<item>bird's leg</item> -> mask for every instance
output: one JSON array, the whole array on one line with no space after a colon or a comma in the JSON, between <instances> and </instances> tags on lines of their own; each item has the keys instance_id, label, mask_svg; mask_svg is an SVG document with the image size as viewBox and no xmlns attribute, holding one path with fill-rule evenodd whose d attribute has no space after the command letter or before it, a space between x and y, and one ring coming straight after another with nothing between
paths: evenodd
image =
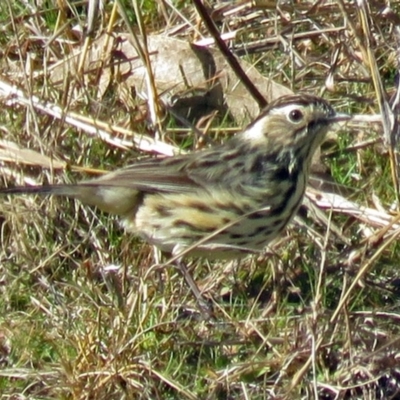
<instances>
[{"instance_id":1,"label":"bird's leg","mask_svg":"<svg viewBox=\"0 0 400 400\"><path fill-rule=\"evenodd\" d=\"M209 303L203 297L201 292L189 271L188 270L186 264L181 260L179 259L175 261L176 266L177 266L195 298L198 305L200 311L205 318L206 319L211 319L213 316L213 312L211 308Z\"/></svg>"},{"instance_id":2,"label":"bird's leg","mask_svg":"<svg viewBox=\"0 0 400 400\"><path fill-rule=\"evenodd\" d=\"M158 285L158 289L160 293L164 293L165 286L164 283L163 274L162 270L158 269L156 269L155 273L156 273ZM161 251L155 246L153 246L153 255L155 263L156 266L161 265ZM162 299L162 306L165 310L166 308L166 302L164 296Z\"/></svg>"}]
</instances>

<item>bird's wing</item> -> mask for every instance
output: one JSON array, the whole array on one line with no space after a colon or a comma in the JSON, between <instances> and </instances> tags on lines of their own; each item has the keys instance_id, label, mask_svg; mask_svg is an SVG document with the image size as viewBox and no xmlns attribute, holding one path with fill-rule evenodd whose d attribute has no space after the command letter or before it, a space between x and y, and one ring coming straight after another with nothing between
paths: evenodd
<instances>
[{"instance_id":1,"label":"bird's wing","mask_svg":"<svg viewBox=\"0 0 400 400\"><path fill-rule=\"evenodd\" d=\"M154 159L140 161L134 164L107 174L99 178L81 182L82 185L94 186L98 185L114 187L124 187L146 192L192 192L198 189L198 185L195 180L190 177L187 171L187 166L190 159L187 154L170 158Z\"/></svg>"},{"instance_id":2,"label":"bird's wing","mask_svg":"<svg viewBox=\"0 0 400 400\"><path fill-rule=\"evenodd\" d=\"M216 146L210 149L183 155L168 158L154 159L140 161L132 165L105 175L97 179L84 182L81 184L96 185L117 186L130 188L146 192L192 192L209 188L210 184L219 185L228 187L241 178L246 179L246 177L238 177L238 173L235 169L235 164L230 168L227 161L231 156L235 158L238 154L236 149L230 145L223 145L221 146Z\"/></svg>"}]
</instances>

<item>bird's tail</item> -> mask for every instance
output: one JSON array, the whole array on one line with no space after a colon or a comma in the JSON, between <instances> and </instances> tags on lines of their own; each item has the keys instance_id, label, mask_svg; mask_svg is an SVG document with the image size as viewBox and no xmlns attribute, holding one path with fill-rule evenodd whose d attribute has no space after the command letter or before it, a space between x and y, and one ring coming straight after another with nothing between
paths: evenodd
<instances>
[{"instance_id":1,"label":"bird's tail","mask_svg":"<svg viewBox=\"0 0 400 400\"><path fill-rule=\"evenodd\" d=\"M19 186L7 188L0 188L0 195L10 195L27 194L50 195L56 195L70 197L75 197L78 185L47 185L41 186Z\"/></svg>"},{"instance_id":2,"label":"bird's tail","mask_svg":"<svg viewBox=\"0 0 400 400\"><path fill-rule=\"evenodd\" d=\"M0 189L0 196L5 195L19 195L24 194L51 195L62 196L77 199L88 205L96 206L103 211L114 214L121 215L128 215L136 209L141 199L140 193L135 188L122 187L96 183L84 183L65 185L24 186L19 186L11 188L6 188Z\"/></svg>"}]
</instances>

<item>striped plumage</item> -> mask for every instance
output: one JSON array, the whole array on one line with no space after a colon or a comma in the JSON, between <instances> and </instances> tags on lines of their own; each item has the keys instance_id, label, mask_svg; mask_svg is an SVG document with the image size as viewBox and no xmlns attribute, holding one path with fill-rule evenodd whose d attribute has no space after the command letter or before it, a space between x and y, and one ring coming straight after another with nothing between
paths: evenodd
<instances>
[{"instance_id":1,"label":"striped plumage","mask_svg":"<svg viewBox=\"0 0 400 400\"><path fill-rule=\"evenodd\" d=\"M193 153L166 158L145 160L95 179L71 185L20 187L0 190L4 194L29 193L60 195L75 198L108 212L120 215L126 228L164 251L176 254L211 234L210 239L191 250L190 255L218 258L228 258L239 257L250 252L260 250L280 233L294 215L302 201L307 181L312 156L333 123L348 119L348 116L338 115L328 103L320 98L308 95L281 97L268 106L259 117L233 138L222 145ZM212 235L218 228L220 233Z\"/></svg>"}]
</instances>

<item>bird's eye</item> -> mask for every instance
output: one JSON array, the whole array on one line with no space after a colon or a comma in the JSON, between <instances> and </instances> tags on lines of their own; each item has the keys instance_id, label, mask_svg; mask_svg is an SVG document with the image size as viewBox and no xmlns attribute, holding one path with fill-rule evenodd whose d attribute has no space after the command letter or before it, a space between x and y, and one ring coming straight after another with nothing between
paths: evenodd
<instances>
[{"instance_id":1,"label":"bird's eye","mask_svg":"<svg viewBox=\"0 0 400 400\"><path fill-rule=\"evenodd\" d=\"M290 111L288 115L289 120L294 123L298 123L302 120L304 116L302 112L298 109L294 109Z\"/></svg>"}]
</instances>

